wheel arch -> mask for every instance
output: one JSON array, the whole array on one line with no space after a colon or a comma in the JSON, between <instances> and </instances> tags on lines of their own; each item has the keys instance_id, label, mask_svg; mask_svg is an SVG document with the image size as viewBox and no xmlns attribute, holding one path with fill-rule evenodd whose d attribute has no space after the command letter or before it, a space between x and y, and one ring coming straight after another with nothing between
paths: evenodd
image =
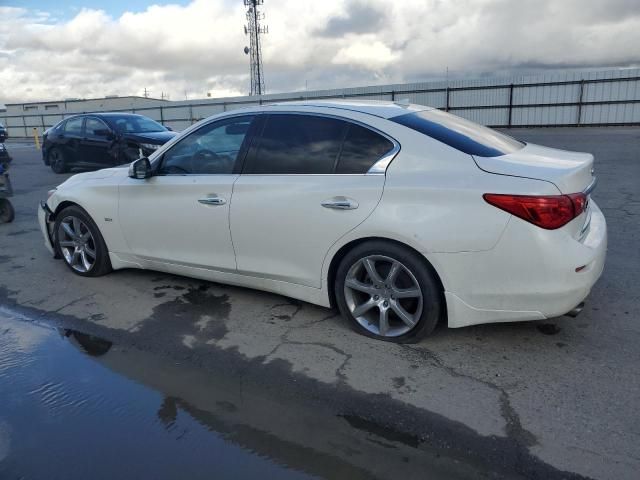
<instances>
[{"instance_id":1,"label":"wheel arch","mask_svg":"<svg viewBox=\"0 0 640 480\"><path fill-rule=\"evenodd\" d=\"M55 218L56 220L58 214L63 210L68 207L73 206L77 207L83 210L87 215L91 216L81 205L75 202L67 200L64 200L57 205L51 216L51 220L55 221Z\"/></svg>"},{"instance_id":2,"label":"wheel arch","mask_svg":"<svg viewBox=\"0 0 640 480\"><path fill-rule=\"evenodd\" d=\"M445 289L441 277L435 268L425 255L406 243L390 238L374 236L364 237L352 240L339 248L332 258L329 266L327 278L327 286L330 305L334 308L336 307L336 302L334 289L337 270L341 261L347 253L360 244L370 241L381 241L396 245L406 249L416 254L431 273L438 284L442 302L443 314L442 318L446 320L447 316L446 301L444 293Z\"/></svg>"},{"instance_id":3,"label":"wheel arch","mask_svg":"<svg viewBox=\"0 0 640 480\"><path fill-rule=\"evenodd\" d=\"M76 207L82 210L93 222L96 227L109 251L109 246L107 242L107 238L104 232L92 214L88 210L78 203L74 201L68 200L64 200L58 204L53 212L50 217L51 222L55 222L58 215L65 209L69 207Z\"/></svg>"},{"instance_id":4,"label":"wheel arch","mask_svg":"<svg viewBox=\"0 0 640 480\"><path fill-rule=\"evenodd\" d=\"M59 203L51 214L48 221L53 222L54 228L50 238L54 251L54 258L61 258L61 248L58 243L57 226L59 221L65 220L61 215L67 208L73 208L87 218L81 220L87 229L95 228L96 232L88 231L93 238L95 254L99 251L103 251L101 256L94 255L95 262L90 269L85 266L85 270L81 271L74 268L69 262L65 260L66 265L77 274L94 277L103 275L113 270L111 262L109 248L103 232L95 218L89 211L75 201L65 200Z\"/></svg>"}]
</instances>

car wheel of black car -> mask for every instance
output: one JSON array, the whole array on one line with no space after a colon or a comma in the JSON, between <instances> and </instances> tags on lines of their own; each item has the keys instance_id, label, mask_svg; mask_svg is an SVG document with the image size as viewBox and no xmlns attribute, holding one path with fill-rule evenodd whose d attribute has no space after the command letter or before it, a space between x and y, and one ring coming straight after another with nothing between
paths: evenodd
<instances>
[{"instance_id":1,"label":"car wheel of black car","mask_svg":"<svg viewBox=\"0 0 640 480\"><path fill-rule=\"evenodd\" d=\"M13 221L15 217L15 212L13 207L10 201L4 198L0 198L0 223L9 223Z\"/></svg>"},{"instance_id":2,"label":"car wheel of black car","mask_svg":"<svg viewBox=\"0 0 640 480\"><path fill-rule=\"evenodd\" d=\"M48 155L49 164L51 168L55 173L60 174L67 172L67 166L65 160L64 155L60 149L56 148L52 148Z\"/></svg>"}]
</instances>

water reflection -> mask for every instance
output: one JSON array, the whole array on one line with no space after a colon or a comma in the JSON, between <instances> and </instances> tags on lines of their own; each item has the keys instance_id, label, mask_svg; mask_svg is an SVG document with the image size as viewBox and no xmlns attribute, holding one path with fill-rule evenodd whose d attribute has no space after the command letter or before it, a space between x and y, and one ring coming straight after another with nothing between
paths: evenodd
<instances>
[{"instance_id":1,"label":"water reflection","mask_svg":"<svg viewBox=\"0 0 640 480\"><path fill-rule=\"evenodd\" d=\"M64 329L63 332L64 337L75 340L79 346L83 349L84 352L92 356L98 357L107 353L112 348L112 342L103 339L95 336L86 334L70 329Z\"/></svg>"},{"instance_id":2,"label":"water reflection","mask_svg":"<svg viewBox=\"0 0 640 480\"><path fill-rule=\"evenodd\" d=\"M419 447L417 439L379 428L375 424L353 415L344 415L281 390L274 391L242 380L242 376L231 370L198 370L164 357L131 348L124 348L98 337L67 329L56 335L50 329L0 317L0 321L8 334L0 336L0 357L13 360L12 366L0 378L0 428L11 435L0 464L0 478L10 477L60 479L113 478L329 478L334 479L399 478L474 478L478 472L458 462L452 462ZM0 434L0 442L7 443L6 434ZM18 338L40 340L21 343Z\"/></svg>"}]
</instances>

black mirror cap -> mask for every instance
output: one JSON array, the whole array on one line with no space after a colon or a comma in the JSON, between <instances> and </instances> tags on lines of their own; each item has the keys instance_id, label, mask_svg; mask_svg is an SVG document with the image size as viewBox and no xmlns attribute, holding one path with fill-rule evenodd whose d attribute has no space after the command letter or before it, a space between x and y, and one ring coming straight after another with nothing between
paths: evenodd
<instances>
[{"instance_id":1,"label":"black mirror cap","mask_svg":"<svg viewBox=\"0 0 640 480\"><path fill-rule=\"evenodd\" d=\"M139 179L144 179L148 178L152 176L152 170L150 162L148 158L144 157L133 161L129 167L129 172L128 174L130 178Z\"/></svg>"}]
</instances>

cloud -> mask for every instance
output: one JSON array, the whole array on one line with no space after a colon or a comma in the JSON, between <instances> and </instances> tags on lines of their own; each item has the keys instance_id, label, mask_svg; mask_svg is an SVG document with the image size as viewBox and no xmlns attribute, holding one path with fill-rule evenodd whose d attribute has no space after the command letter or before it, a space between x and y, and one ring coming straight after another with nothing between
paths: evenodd
<instances>
[{"instance_id":1,"label":"cloud","mask_svg":"<svg viewBox=\"0 0 640 480\"><path fill-rule=\"evenodd\" d=\"M366 69L371 69L380 70L398 60L402 55L398 52L394 52L385 44L372 38L370 41L358 40L338 50L331 62L337 65L346 65L357 66Z\"/></svg>"},{"instance_id":2,"label":"cloud","mask_svg":"<svg viewBox=\"0 0 640 480\"><path fill-rule=\"evenodd\" d=\"M340 37L349 34L354 34L371 33L377 31L383 24L386 18L386 13L388 10L381 6L375 5L369 5L359 0L348 2L346 6L346 13L339 15L330 17L324 27L318 30L318 34L322 36L335 37Z\"/></svg>"},{"instance_id":3,"label":"cloud","mask_svg":"<svg viewBox=\"0 0 640 480\"><path fill-rule=\"evenodd\" d=\"M267 0L263 8L270 33L263 38L263 55L267 92L302 90L307 82L310 89L422 80L442 76L447 68L452 76L481 76L497 72L504 74L567 67L631 66L640 64L640 3L636 0L518 0L404 0L400 3L380 0L325 0L321 2L302 2L298 0ZM248 58L242 51L248 40L242 29L245 18L243 2L224 0L194 0L186 5L153 5L140 12L127 12L116 18L96 9L82 9L68 20L57 20L51 13L16 7L0 7L0 102L78 97L100 97L106 94L140 95L146 87L154 97L167 92L174 99L204 97L208 91L214 96L245 95L249 87Z\"/></svg>"}]
</instances>

